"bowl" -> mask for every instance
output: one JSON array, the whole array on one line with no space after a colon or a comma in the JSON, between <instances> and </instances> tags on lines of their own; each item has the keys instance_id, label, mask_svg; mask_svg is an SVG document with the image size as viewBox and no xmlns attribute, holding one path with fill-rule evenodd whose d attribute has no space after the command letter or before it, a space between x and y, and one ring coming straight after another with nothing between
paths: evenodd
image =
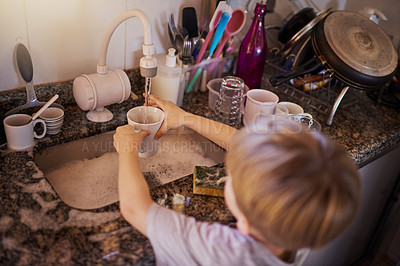
<instances>
[{"instance_id":1,"label":"bowl","mask_svg":"<svg viewBox=\"0 0 400 266\"><path fill-rule=\"evenodd\" d=\"M64 120L64 112L62 109L55 107L49 107L40 115L39 116L41 119L45 121L47 129L47 134L52 135L58 134L61 130L62 125Z\"/></svg>"},{"instance_id":2,"label":"bowl","mask_svg":"<svg viewBox=\"0 0 400 266\"><path fill-rule=\"evenodd\" d=\"M50 107L43 111L43 112L39 117L44 120L49 121L58 120L64 117L64 112L62 109L55 107Z\"/></svg>"}]
</instances>

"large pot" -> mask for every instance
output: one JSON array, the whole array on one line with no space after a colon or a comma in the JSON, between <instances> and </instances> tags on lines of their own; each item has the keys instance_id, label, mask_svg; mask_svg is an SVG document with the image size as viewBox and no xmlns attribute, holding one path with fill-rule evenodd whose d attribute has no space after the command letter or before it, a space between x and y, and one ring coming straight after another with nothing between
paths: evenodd
<instances>
[{"instance_id":1,"label":"large pot","mask_svg":"<svg viewBox=\"0 0 400 266\"><path fill-rule=\"evenodd\" d=\"M398 55L390 39L384 31L377 25L368 19L358 14L346 11L336 11L329 14L312 29L311 39L314 55L310 60L288 72L271 77L270 81L273 86L277 86L289 80L309 73L318 71L324 68L331 70L336 78L352 87L363 89L373 89L381 87L387 82L390 81L396 70L398 62Z\"/></svg>"}]
</instances>

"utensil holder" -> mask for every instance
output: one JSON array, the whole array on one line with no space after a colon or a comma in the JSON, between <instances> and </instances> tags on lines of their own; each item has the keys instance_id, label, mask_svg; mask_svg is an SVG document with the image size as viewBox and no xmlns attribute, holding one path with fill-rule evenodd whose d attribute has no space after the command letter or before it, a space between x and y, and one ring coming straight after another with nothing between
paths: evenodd
<instances>
[{"instance_id":1,"label":"utensil holder","mask_svg":"<svg viewBox=\"0 0 400 266\"><path fill-rule=\"evenodd\" d=\"M200 91L204 92L207 90L206 87L207 82L213 79L222 77L224 68L226 62L226 58L214 58L212 59L204 60L197 64L183 68L182 71L180 86L180 94L182 97L178 99L178 106L182 103L183 94L187 89L190 83L196 74L196 72L201 71L200 77L198 76L193 85L189 93Z\"/></svg>"}]
</instances>

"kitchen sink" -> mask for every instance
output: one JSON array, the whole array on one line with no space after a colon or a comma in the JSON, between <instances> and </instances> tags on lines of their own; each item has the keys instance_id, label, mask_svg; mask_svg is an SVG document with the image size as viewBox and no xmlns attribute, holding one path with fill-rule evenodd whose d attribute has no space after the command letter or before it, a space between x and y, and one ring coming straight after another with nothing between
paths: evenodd
<instances>
[{"instance_id":1,"label":"kitchen sink","mask_svg":"<svg viewBox=\"0 0 400 266\"><path fill-rule=\"evenodd\" d=\"M45 149L35 155L34 161L42 171L62 200L69 206L80 209L94 209L106 206L118 201L118 156L114 148L112 139L114 131L62 144ZM170 182L193 173L194 165L211 166L224 161L225 151L215 144L192 130L183 127L178 129L171 130L160 139L159 150L155 156L148 158L139 158L140 167L148 183L151 188Z\"/></svg>"}]
</instances>

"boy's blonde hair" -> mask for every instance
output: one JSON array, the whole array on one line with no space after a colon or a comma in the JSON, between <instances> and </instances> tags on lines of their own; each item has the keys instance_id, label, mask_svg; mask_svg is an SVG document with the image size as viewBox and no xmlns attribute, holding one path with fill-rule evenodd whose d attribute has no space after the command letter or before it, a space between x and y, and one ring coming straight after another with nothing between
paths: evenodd
<instances>
[{"instance_id":1,"label":"boy's blonde hair","mask_svg":"<svg viewBox=\"0 0 400 266\"><path fill-rule=\"evenodd\" d=\"M307 129L291 122L284 125L281 122L278 129L270 120L268 127L264 125L263 130L254 130L244 129L235 136L226 157L226 165L228 172L232 178L232 184L238 206L252 226L256 228L270 244L287 249L312 248L319 248L335 238L347 229L357 214L360 198L360 182L358 172L353 162L343 150L339 148L332 142L318 133L308 133Z\"/></svg>"}]
</instances>

